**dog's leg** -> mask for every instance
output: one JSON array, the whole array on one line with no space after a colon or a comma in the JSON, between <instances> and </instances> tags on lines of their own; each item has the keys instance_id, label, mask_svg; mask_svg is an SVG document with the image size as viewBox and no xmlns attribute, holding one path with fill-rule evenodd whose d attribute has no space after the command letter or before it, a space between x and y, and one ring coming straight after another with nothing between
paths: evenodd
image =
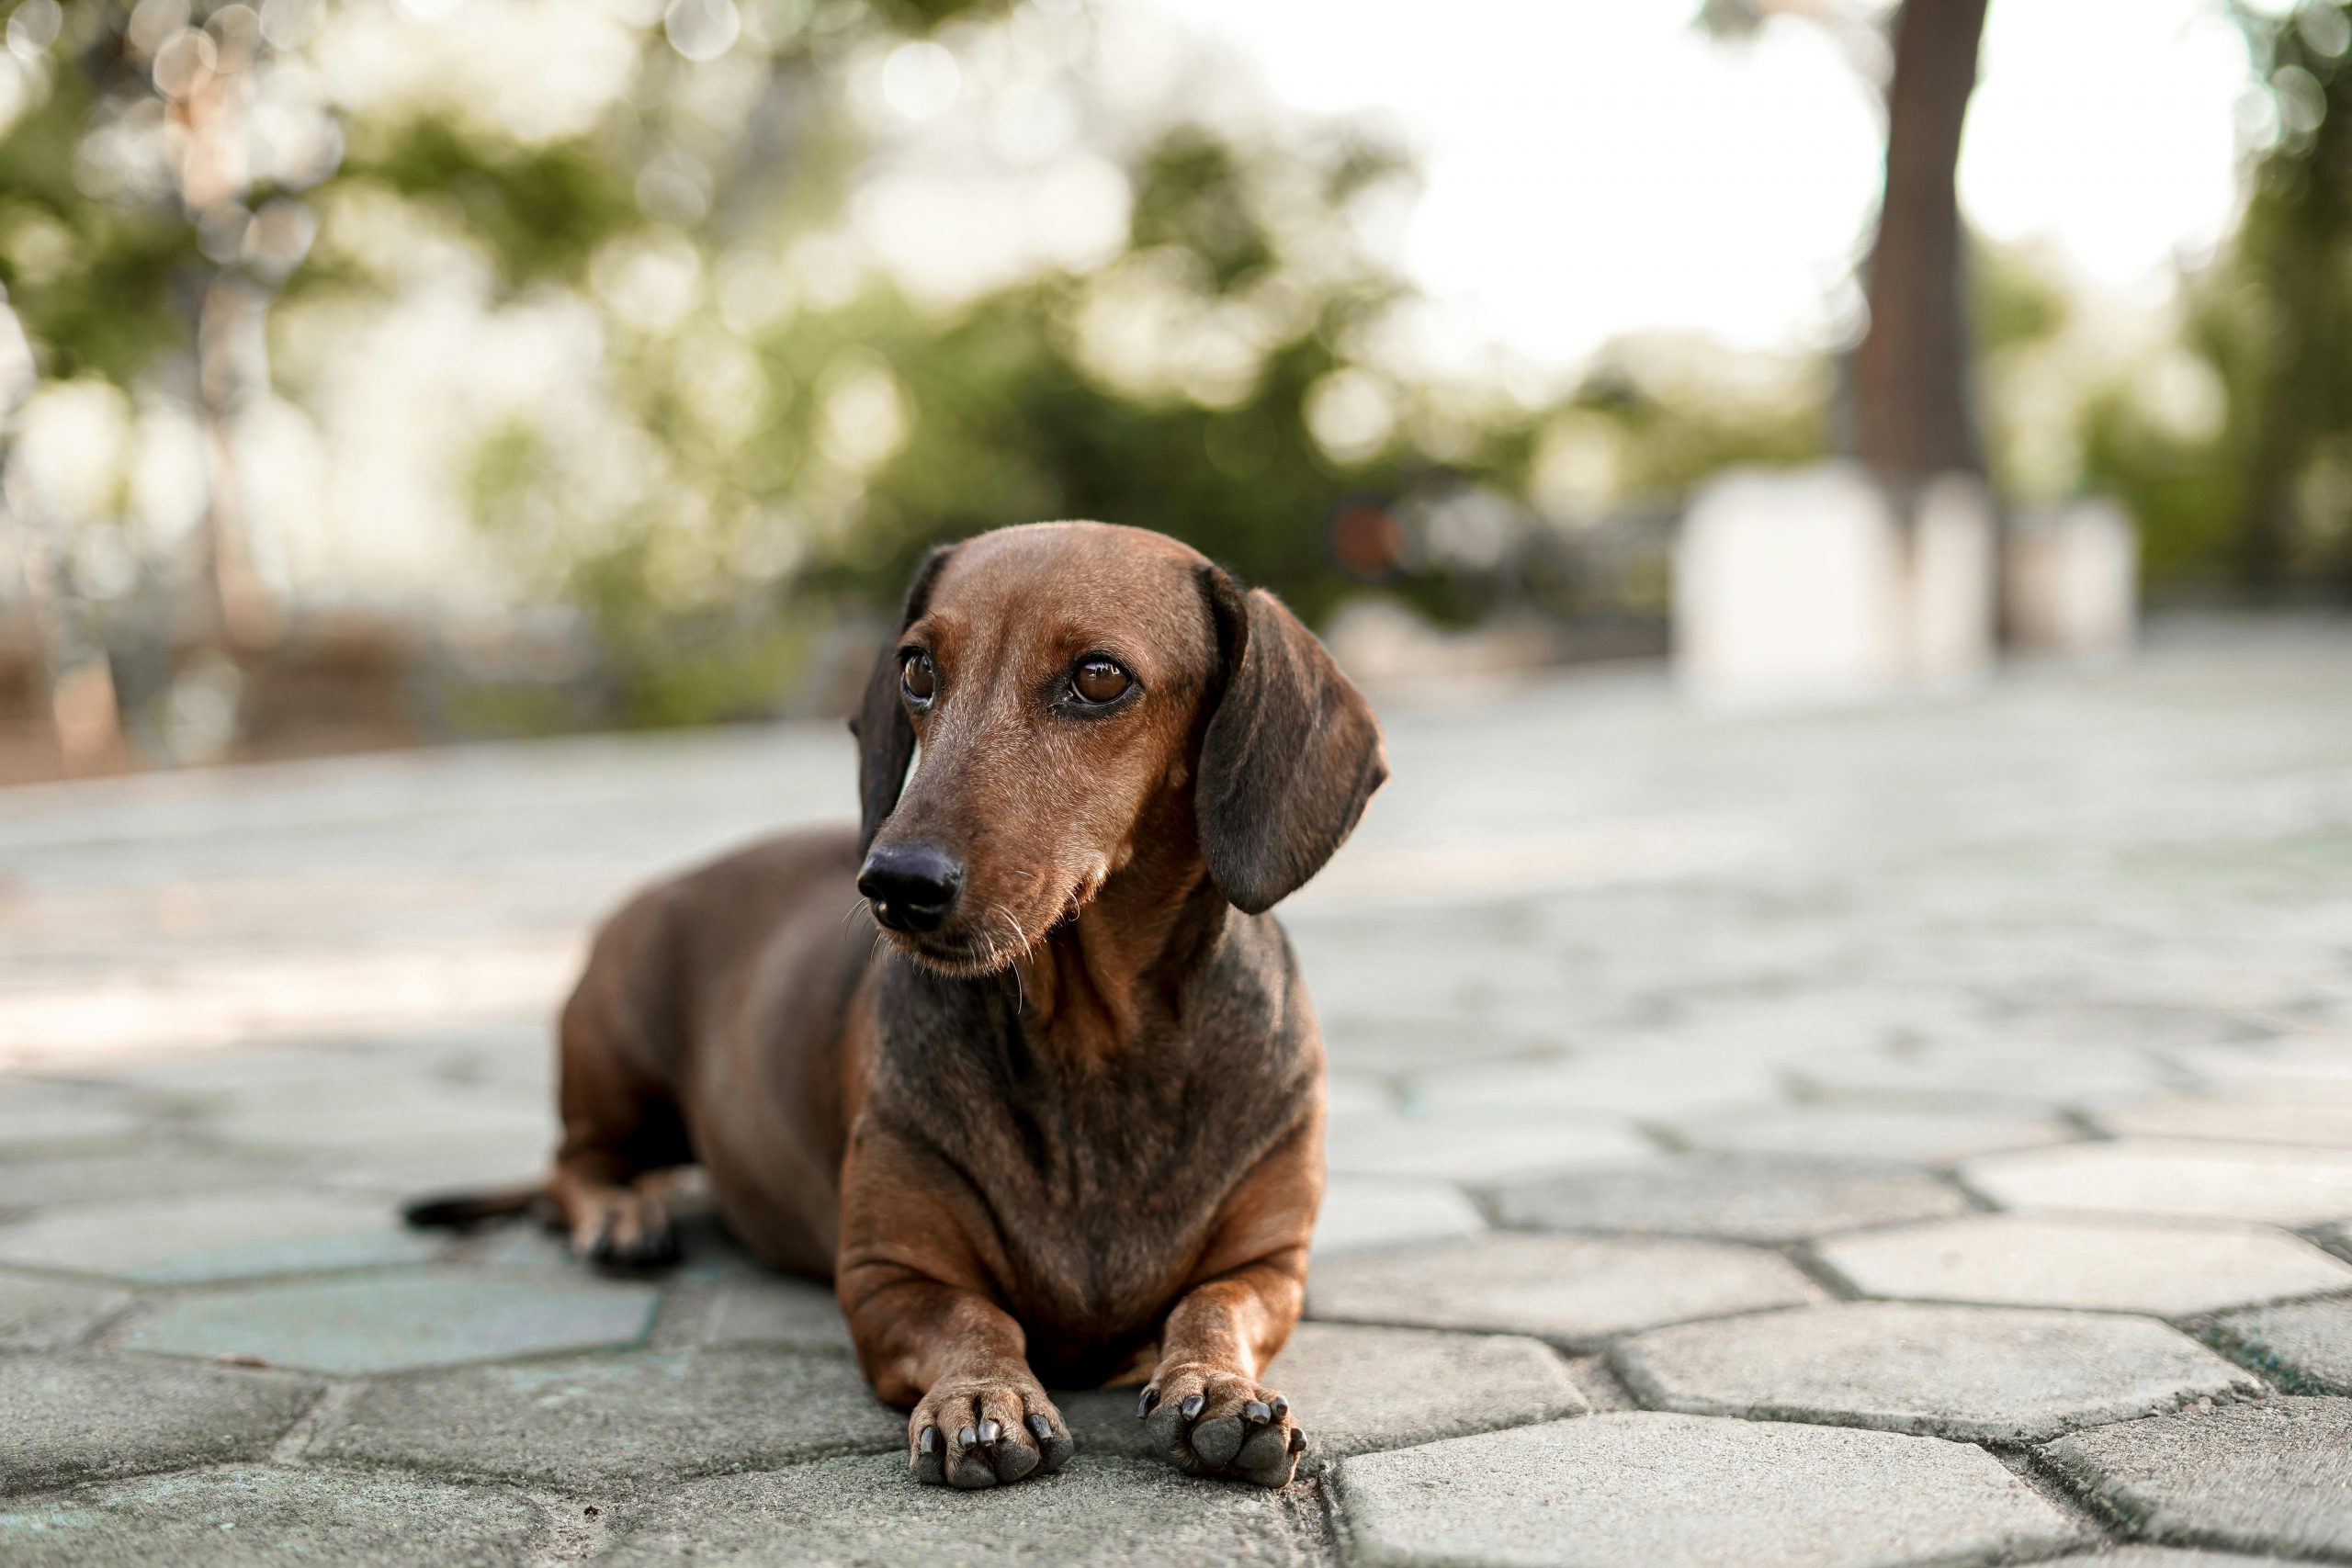
<instances>
[{"instance_id":1,"label":"dog's leg","mask_svg":"<svg viewBox=\"0 0 2352 1568\"><path fill-rule=\"evenodd\" d=\"M1293 1421L1288 1401L1260 1381L1265 1367L1288 1339L1303 1307L1308 1241L1322 1187L1318 1126L1309 1125L1276 1148L1237 1188L1219 1213L1201 1264L1164 1325L1158 1367L1138 1398L1137 1412L1170 1461L1189 1474L1230 1476L1277 1488L1290 1480L1306 1435Z\"/></svg>"},{"instance_id":2,"label":"dog's leg","mask_svg":"<svg viewBox=\"0 0 2352 1568\"><path fill-rule=\"evenodd\" d=\"M854 1132L843 1168L842 1230L835 1281L862 1368L882 1400L907 1409L910 1466L918 1482L967 1489L992 1486L1060 1470L1076 1448L1065 1422L1027 1364L1025 1333L991 1294L987 1280L1002 1275L1003 1261L985 1209L959 1175L912 1144L863 1124Z\"/></svg>"},{"instance_id":3,"label":"dog's leg","mask_svg":"<svg viewBox=\"0 0 2352 1568\"><path fill-rule=\"evenodd\" d=\"M643 1268L675 1262L679 1250L669 1195L682 1167L692 1159L691 1149L669 1089L641 1066L608 1010L589 1000L586 985L562 1015L559 1104L564 1128L548 1189L555 1217L576 1256L594 1262Z\"/></svg>"},{"instance_id":4,"label":"dog's leg","mask_svg":"<svg viewBox=\"0 0 2352 1568\"><path fill-rule=\"evenodd\" d=\"M677 1262L680 1255L673 1213L667 1194L676 1173L667 1170L646 1173L618 1184L597 1174L591 1162L559 1161L548 1187L560 1224L575 1257L593 1262L627 1268L660 1268Z\"/></svg>"}]
</instances>

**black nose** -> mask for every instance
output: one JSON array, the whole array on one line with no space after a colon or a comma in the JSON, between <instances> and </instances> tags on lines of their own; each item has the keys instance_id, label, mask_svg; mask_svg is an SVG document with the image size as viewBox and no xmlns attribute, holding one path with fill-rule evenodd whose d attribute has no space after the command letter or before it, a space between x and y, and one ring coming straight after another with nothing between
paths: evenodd
<instances>
[{"instance_id":1,"label":"black nose","mask_svg":"<svg viewBox=\"0 0 2352 1568\"><path fill-rule=\"evenodd\" d=\"M943 923L954 907L965 874L962 864L940 850L926 844L879 846L868 854L857 880L857 890L868 899L878 921L900 931L930 931Z\"/></svg>"}]
</instances>

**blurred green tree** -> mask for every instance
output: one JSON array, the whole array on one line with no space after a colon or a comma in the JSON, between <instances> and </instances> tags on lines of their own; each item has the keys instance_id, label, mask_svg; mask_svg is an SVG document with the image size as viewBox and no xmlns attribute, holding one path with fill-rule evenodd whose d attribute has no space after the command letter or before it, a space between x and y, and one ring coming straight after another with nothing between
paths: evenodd
<instances>
[{"instance_id":1,"label":"blurred green tree","mask_svg":"<svg viewBox=\"0 0 2352 1568\"><path fill-rule=\"evenodd\" d=\"M2311 0L2285 9L2233 6L2247 39L2262 118L2256 128L2241 226L2211 265L2188 279L2180 353L2152 389L2148 377L2107 389L2086 412L2086 453L2093 479L2122 493L2144 525L2151 580L2180 585L2223 586L2261 600L2310 592L2352 596L2352 6L2336 0Z\"/></svg>"},{"instance_id":2,"label":"blurred green tree","mask_svg":"<svg viewBox=\"0 0 2352 1568\"><path fill-rule=\"evenodd\" d=\"M1532 588L1573 526L1622 505L1657 509L1722 460L1800 458L1820 446L1819 400L1739 401L1686 377L1605 374L1560 401L1427 369L1409 346L1412 293L1365 236L1411 187L1397 151L1346 125L1207 115L1180 97L1144 112L1102 85L1097 15L1058 2L1024 7L947 0L605 0L574 14L512 0L445 7L384 0L15 0L0 83L0 284L34 351L40 395L85 387L118 418L177 420L203 435L195 540L140 536L119 473L83 518L29 496L18 523L48 542L60 666L100 652L138 735L170 753L168 715L192 662L266 664L292 611L259 592L264 509L245 508L244 445L257 424L303 423L323 462L362 438L400 456L379 477L424 507L456 508L522 600L570 607L594 656L588 718L667 724L773 711L845 602L879 612L927 543L1016 520L1091 514L1165 529L1322 616L1369 582L1442 619L1470 619ZM882 264L870 241L868 199L908 156L898 103L954 102L960 74L976 141L989 141L1020 106L1117 191L1125 226L1077 261L1057 254L944 300ZM528 725L528 695L500 692L453 711ZM567 69L514 80L563 22ZM129 547L136 571L78 570L93 541ZM346 530L401 531L423 520L362 505ZM560 367L530 381L508 364L536 355ZM550 724L583 716L570 695L542 707ZM368 395L406 376L407 403Z\"/></svg>"}]
</instances>

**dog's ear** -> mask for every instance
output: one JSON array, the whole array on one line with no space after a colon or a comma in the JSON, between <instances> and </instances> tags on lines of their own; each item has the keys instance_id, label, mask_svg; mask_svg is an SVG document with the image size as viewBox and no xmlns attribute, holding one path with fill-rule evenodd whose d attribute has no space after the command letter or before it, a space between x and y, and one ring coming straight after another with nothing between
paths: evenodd
<instances>
[{"instance_id":1,"label":"dog's ear","mask_svg":"<svg viewBox=\"0 0 2352 1568\"><path fill-rule=\"evenodd\" d=\"M928 552L914 574L894 631L879 651L857 711L850 717L849 728L859 743L860 852L863 855L898 803L916 746L913 729L899 695L899 636L925 613L932 589L954 547L939 546Z\"/></svg>"},{"instance_id":2,"label":"dog's ear","mask_svg":"<svg viewBox=\"0 0 2352 1568\"><path fill-rule=\"evenodd\" d=\"M1211 877L1231 903L1252 915L1269 908L1315 875L1351 832L1369 798L1388 775L1381 735L1369 705L1319 642L1276 597L1261 589L1244 593L1224 570L1206 565L1198 573L1219 646L1223 677L1203 739L1195 797L1201 849Z\"/></svg>"}]
</instances>

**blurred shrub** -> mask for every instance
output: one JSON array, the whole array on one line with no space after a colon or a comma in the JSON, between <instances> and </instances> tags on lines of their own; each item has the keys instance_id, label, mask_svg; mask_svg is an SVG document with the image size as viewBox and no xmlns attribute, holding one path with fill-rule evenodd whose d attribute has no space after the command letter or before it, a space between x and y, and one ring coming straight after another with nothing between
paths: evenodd
<instances>
[{"instance_id":1,"label":"blurred shrub","mask_svg":"<svg viewBox=\"0 0 2352 1568\"><path fill-rule=\"evenodd\" d=\"M2180 340L2089 401L2084 423L2087 477L2122 495L2144 525L2146 570L2153 586L2352 598L2352 6L2336 0L2306 0L2298 6L2235 9L2246 33L2259 88L2247 101L2251 164L2246 208L2238 231L2210 265L2189 278Z\"/></svg>"},{"instance_id":2,"label":"blurred shrub","mask_svg":"<svg viewBox=\"0 0 2352 1568\"><path fill-rule=\"evenodd\" d=\"M1804 461L1826 445L1825 367L1775 365L1744 384L1718 351L1675 342L1632 344L1565 395L1509 365L1441 366L1417 338L1417 302L1375 238L1413 188L1409 161L1360 127L1297 120L1248 96L1227 62L1182 39L1110 37L1134 19L1048 0L1021 7L933 0L469 0L458 6L389 0L16 0L0 27L0 285L34 355L6 490L52 667L100 649L133 730L157 754L189 754L169 715L211 708L316 622L374 615L443 647L426 706L443 727L702 722L805 701L848 621L882 614L928 544L1015 521L1088 515L1169 531L1322 620L1348 594L1374 588L1448 622L1524 603L1568 615L1662 612L1655 520L1724 463ZM974 281L938 283L963 240L943 211L997 236L1066 228ZM933 220L912 257L885 242L908 209ZM1630 517L1638 551L1598 534Z\"/></svg>"}]
</instances>

